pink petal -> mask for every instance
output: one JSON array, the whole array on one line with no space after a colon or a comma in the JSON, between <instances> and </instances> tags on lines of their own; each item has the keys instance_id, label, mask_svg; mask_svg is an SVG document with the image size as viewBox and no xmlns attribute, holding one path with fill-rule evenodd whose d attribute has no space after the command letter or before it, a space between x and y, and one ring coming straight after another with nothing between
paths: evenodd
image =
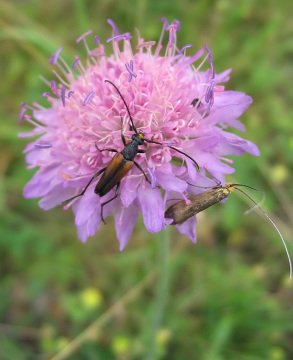
<instances>
[{"instance_id":1,"label":"pink petal","mask_svg":"<svg viewBox=\"0 0 293 360\"><path fill-rule=\"evenodd\" d=\"M172 191L183 192L185 191L187 187L187 183L184 181L176 177L172 174L168 173L164 173L160 171L156 171L156 176L158 184L167 191Z\"/></svg>"},{"instance_id":2,"label":"pink petal","mask_svg":"<svg viewBox=\"0 0 293 360\"><path fill-rule=\"evenodd\" d=\"M140 181L140 179L136 177L130 176L126 176L121 183L121 187L120 194L121 201L124 207L129 207L137 197L137 191Z\"/></svg>"},{"instance_id":3,"label":"pink petal","mask_svg":"<svg viewBox=\"0 0 293 360\"><path fill-rule=\"evenodd\" d=\"M146 188L138 192L138 199L144 222L146 229L150 232L158 232L164 228L164 203L160 191L157 189Z\"/></svg>"},{"instance_id":4,"label":"pink petal","mask_svg":"<svg viewBox=\"0 0 293 360\"><path fill-rule=\"evenodd\" d=\"M138 209L134 206L129 206L128 208L122 207L121 206L115 214L115 224L116 232L120 245L120 251L122 251L125 247L126 246L131 235L138 216Z\"/></svg>"},{"instance_id":5,"label":"pink petal","mask_svg":"<svg viewBox=\"0 0 293 360\"><path fill-rule=\"evenodd\" d=\"M81 241L86 242L87 238L94 235L98 229L101 223L100 197L95 194L92 185L85 194L85 195L80 197L73 206L73 208L75 215L75 223L77 227L78 231L78 235Z\"/></svg>"},{"instance_id":6,"label":"pink petal","mask_svg":"<svg viewBox=\"0 0 293 360\"><path fill-rule=\"evenodd\" d=\"M177 230L182 234L186 236L194 243L196 242L196 218L195 216L190 218L182 224L176 225Z\"/></svg>"},{"instance_id":7,"label":"pink petal","mask_svg":"<svg viewBox=\"0 0 293 360\"><path fill-rule=\"evenodd\" d=\"M65 188L61 185L58 185L51 190L49 194L45 195L39 202L39 206L44 210L48 210L57 206L62 205L62 201L63 202L73 196L76 192L76 190L71 188Z\"/></svg>"}]
</instances>

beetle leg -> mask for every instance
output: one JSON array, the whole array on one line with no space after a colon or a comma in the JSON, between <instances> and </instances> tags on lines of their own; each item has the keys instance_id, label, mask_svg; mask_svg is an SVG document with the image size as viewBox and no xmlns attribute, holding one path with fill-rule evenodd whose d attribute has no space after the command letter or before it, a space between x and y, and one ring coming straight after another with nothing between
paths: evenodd
<instances>
[{"instance_id":1,"label":"beetle leg","mask_svg":"<svg viewBox=\"0 0 293 360\"><path fill-rule=\"evenodd\" d=\"M112 148L108 148L100 149L97 145L97 143L95 143L95 146L97 150L101 152L104 151L119 152L118 150Z\"/></svg>"},{"instance_id":2,"label":"beetle leg","mask_svg":"<svg viewBox=\"0 0 293 360\"><path fill-rule=\"evenodd\" d=\"M138 153L146 153L146 150L139 149L137 152Z\"/></svg>"},{"instance_id":3,"label":"beetle leg","mask_svg":"<svg viewBox=\"0 0 293 360\"><path fill-rule=\"evenodd\" d=\"M106 201L102 203L101 204L101 218L104 224L106 224L105 220L103 216L103 209L105 205L106 205L118 197L119 193L120 181L119 184L118 182L116 186L115 195L113 197Z\"/></svg>"},{"instance_id":4,"label":"beetle leg","mask_svg":"<svg viewBox=\"0 0 293 360\"><path fill-rule=\"evenodd\" d=\"M118 153L119 151L115 149L111 148L105 148L103 149L99 149L100 152L107 151Z\"/></svg>"},{"instance_id":5,"label":"beetle leg","mask_svg":"<svg viewBox=\"0 0 293 360\"><path fill-rule=\"evenodd\" d=\"M151 184L151 182L147 176L145 172L142 168L137 162L133 160L134 165L142 172L147 182Z\"/></svg>"},{"instance_id":6,"label":"beetle leg","mask_svg":"<svg viewBox=\"0 0 293 360\"><path fill-rule=\"evenodd\" d=\"M97 177L103 173L106 169L106 167L104 167L95 174L94 175L89 181L85 187L80 194L74 196L62 202L62 204L67 203L76 198L84 195L86 191L90 185L94 180Z\"/></svg>"}]
</instances>

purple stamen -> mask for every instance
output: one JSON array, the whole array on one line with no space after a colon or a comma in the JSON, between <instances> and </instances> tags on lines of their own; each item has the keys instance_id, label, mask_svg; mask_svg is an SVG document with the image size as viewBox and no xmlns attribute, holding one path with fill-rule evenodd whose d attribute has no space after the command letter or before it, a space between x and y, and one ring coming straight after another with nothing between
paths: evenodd
<instances>
[{"instance_id":1,"label":"purple stamen","mask_svg":"<svg viewBox=\"0 0 293 360\"><path fill-rule=\"evenodd\" d=\"M207 44L206 46L205 44L204 48L208 55L208 61L210 66L211 72L210 84L209 85L206 91L205 96L205 100L207 104L208 102L208 115L214 102L214 96L215 76L215 70L213 62L212 54L210 49Z\"/></svg>"},{"instance_id":2,"label":"purple stamen","mask_svg":"<svg viewBox=\"0 0 293 360\"><path fill-rule=\"evenodd\" d=\"M86 97L83 102L83 106L86 106L95 95L95 92L94 91L90 91Z\"/></svg>"},{"instance_id":3,"label":"purple stamen","mask_svg":"<svg viewBox=\"0 0 293 360\"><path fill-rule=\"evenodd\" d=\"M99 45L100 43L100 38L97 34L94 38L94 42Z\"/></svg>"},{"instance_id":4,"label":"purple stamen","mask_svg":"<svg viewBox=\"0 0 293 360\"><path fill-rule=\"evenodd\" d=\"M80 60L78 56L75 56L72 66L72 71L75 71L76 68L78 63Z\"/></svg>"},{"instance_id":5,"label":"purple stamen","mask_svg":"<svg viewBox=\"0 0 293 360\"><path fill-rule=\"evenodd\" d=\"M191 48L193 46L190 44L185 45L182 49L179 50L177 55L175 57L174 55L174 60L176 60L182 56L187 48Z\"/></svg>"},{"instance_id":6,"label":"purple stamen","mask_svg":"<svg viewBox=\"0 0 293 360\"><path fill-rule=\"evenodd\" d=\"M129 83L132 79L132 77L135 77L136 79L137 76L135 72L134 71L134 67L133 62L131 59L129 65L127 62L125 65L126 68L129 73Z\"/></svg>"},{"instance_id":7,"label":"purple stamen","mask_svg":"<svg viewBox=\"0 0 293 360\"><path fill-rule=\"evenodd\" d=\"M26 103L24 102L22 102L21 105L21 109L19 113L18 120L18 121L20 124L25 117L25 113L27 109Z\"/></svg>"},{"instance_id":8,"label":"purple stamen","mask_svg":"<svg viewBox=\"0 0 293 360\"><path fill-rule=\"evenodd\" d=\"M50 57L49 62L51 65L55 65L57 62L60 54L62 50L62 48L60 48Z\"/></svg>"},{"instance_id":9,"label":"purple stamen","mask_svg":"<svg viewBox=\"0 0 293 360\"><path fill-rule=\"evenodd\" d=\"M209 112L210 110L210 109L212 106L214 102L214 96L212 96L209 101Z\"/></svg>"},{"instance_id":10,"label":"purple stamen","mask_svg":"<svg viewBox=\"0 0 293 360\"><path fill-rule=\"evenodd\" d=\"M176 37L175 36L176 32L175 27L171 24L168 29L169 33L169 38L167 47L168 46L170 49L174 45L176 41Z\"/></svg>"},{"instance_id":11,"label":"purple stamen","mask_svg":"<svg viewBox=\"0 0 293 360\"><path fill-rule=\"evenodd\" d=\"M176 19L170 24L173 25L174 25L176 30L176 31L180 31L180 21Z\"/></svg>"},{"instance_id":12,"label":"purple stamen","mask_svg":"<svg viewBox=\"0 0 293 360\"><path fill-rule=\"evenodd\" d=\"M42 97L49 97L52 95L48 92L43 92L41 96Z\"/></svg>"},{"instance_id":13,"label":"purple stamen","mask_svg":"<svg viewBox=\"0 0 293 360\"><path fill-rule=\"evenodd\" d=\"M216 81L212 80L208 88L207 89L205 96L205 100L208 104L208 108L206 114L207 115L209 115L211 108L214 102L214 90L215 82Z\"/></svg>"},{"instance_id":14,"label":"purple stamen","mask_svg":"<svg viewBox=\"0 0 293 360\"><path fill-rule=\"evenodd\" d=\"M92 34L92 32L94 31L90 30L86 32L81 35L76 39L76 43L78 43L85 39L85 37L86 37Z\"/></svg>"},{"instance_id":15,"label":"purple stamen","mask_svg":"<svg viewBox=\"0 0 293 360\"><path fill-rule=\"evenodd\" d=\"M51 80L50 83L50 87L52 91L56 96L57 93L57 88L56 81L55 80Z\"/></svg>"},{"instance_id":16,"label":"purple stamen","mask_svg":"<svg viewBox=\"0 0 293 360\"><path fill-rule=\"evenodd\" d=\"M44 149L51 148L52 146L52 144L46 143L38 143L34 145L34 147L40 149Z\"/></svg>"},{"instance_id":17,"label":"purple stamen","mask_svg":"<svg viewBox=\"0 0 293 360\"><path fill-rule=\"evenodd\" d=\"M62 84L61 91L61 98L63 106L65 107L66 90L66 87L63 85Z\"/></svg>"},{"instance_id":18,"label":"purple stamen","mask_svg":"<svg viewBox=\"0 0 293 360\"><path fill-rule=\"evenodd\" d=\"M180 30L180 22L178 20L174 20L168 27L167 29L169 32L169 37L168 46L169 48L174 46L176 42L176 32Z\"/></svg>"},{"instance_id":19,"label":"purple stamen","mask_svg":"<svg viewBox=\"0 0 293 360\"><path fill-rule=\"evenodd\" d=\"M179 54L185 53L184 52L187 48L191 48L193 46L190 44L185 45L183 48L181 48L178 53Z\"/></svg>"},{"instance_id":20,"label":"purple stamen","mask_svg":"<svg viewBox=\"0 0 293 360\"><path fill-rule=\"evenodd\" d=\"M120 41L123 40L129 40L133 37L129 34L131 33L125 33L123 34L119 34L112 37L106 40L107 44L108 43L114 40Z\"/></svg>"},{"instance_id":21,"label":"purple stamen","mask_svg":"<svg viewBox=\"0 0 293 360\"><path fill-rule=\"evenodd\" d=\"M168 22L165 17L162 17L161 20L163 23L163 30L167 30L169 26Z\"/></svg>"},{"instance_id":22,"label":"purple stamen","mask_svg":"<svg viewBox=\"0 0 293 360\"><path fill-rule=\"evenodd\" d=\"M212 98L213 98L214 93L213 89L215 84L215 82L216 81L212 80L208 87L206 91L205 97L205 101L208 103L210 103Z\"/></svg>"},{"instance_id":23,"label":"purple stamen","mask_svg":"<svg viewBox=\"0 0 293 360\"><path fill-rule=\"evenodd\" d=\"M112 19L108 19L107 22L112 28L113 32L114 37L115 36L119 34L119 30L118 28Z\"/></svg>"},{"instance_id":24,"label":"purple stamen","mask_svg":"<svg viewBox=\"0 0 293 360\"><path fill-rule=\"evenodd\" d=\"M74 91L70 90L67 95L68 99L74 94Z\"/></svg>"}]
</instances>

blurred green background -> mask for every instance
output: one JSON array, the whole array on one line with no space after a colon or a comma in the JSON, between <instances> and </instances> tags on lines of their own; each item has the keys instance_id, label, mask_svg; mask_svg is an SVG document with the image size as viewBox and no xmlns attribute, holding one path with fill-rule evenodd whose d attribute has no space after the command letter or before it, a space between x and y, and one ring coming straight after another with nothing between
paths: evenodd
<instances>
[{"instance_id":1,"label":"blurred green background","mask_svg":"<svg viewBox=\"0 0 293 360\"><path fill-rule=\"evenodd\" d=\"M104 40L112 33L105 19L113 18L122 32L133 32L137 26L145 39L157 39L161 30L161 16L180 19L179 45L190 43L197 49L207 42L213 52L217 72L233 67L232 78L227 88L246 92L254 98L254 102L242 119L247 127L246 137L258 144L262 155L258 159L248 155L235 159L236 174L231 179L266 191L265 208L271 213L288 242L289 250L293 253L292 236L293 211L292 198L292 155L293 145L291 104L293 99L292 74L292 1L223 0L219 1L157 0L40 1L2 0L0 4L0 60L1 64L0 155L0 359L127 359L280 360L293 358L293 285L288 280L288 264L279 238L269 225L255 214L243 216L248 205L233 194L227 202L207 210L199 219L197 245L193 245L173 228L158 235L148 234L140 221L125 251L120 254L112 220L84 245L77 240L72 214L59 208L46 212L39 209L36 200L23 200L22 188L34 172L26 170L22 151L26 141L17 138L17 132L25 130L16 125L20 102L39 101L41 93L47 90L39 78L40 74L50 77L48 57L60 46L69 58L80 51L74 39L90 28Z\"/></svg>"}]
</instances>

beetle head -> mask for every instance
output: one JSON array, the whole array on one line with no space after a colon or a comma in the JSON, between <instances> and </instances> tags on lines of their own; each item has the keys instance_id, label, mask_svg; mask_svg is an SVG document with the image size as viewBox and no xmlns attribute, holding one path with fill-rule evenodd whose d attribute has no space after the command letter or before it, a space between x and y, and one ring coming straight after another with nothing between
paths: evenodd
<instances>
[{"instance_id":1,"label":"beetle head","mask_svg":"<svg viewBox=\"0 0 293 360\"><path fill-rule=\"evenodd\" d=\"M140 146L141 145L144 143L144 134L142 132L138 132L138 133L132 135L132 140L137 142Z\"/></svg>"}]
</instances>

